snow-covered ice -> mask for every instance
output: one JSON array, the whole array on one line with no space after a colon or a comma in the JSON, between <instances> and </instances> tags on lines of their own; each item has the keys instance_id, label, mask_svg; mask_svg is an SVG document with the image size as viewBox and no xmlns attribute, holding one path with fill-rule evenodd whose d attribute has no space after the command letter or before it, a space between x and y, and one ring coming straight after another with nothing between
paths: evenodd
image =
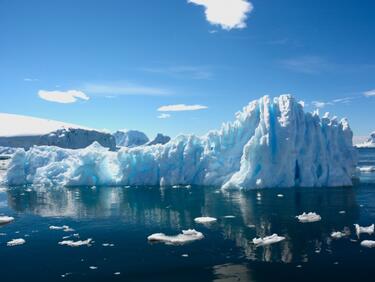
<instances>
[{"instance_id":1,"label":"snow-covered ice","mask_svg":"<svg viewBox=\"0 0 375 282\"><path fill-rule=\"evenodd\" d=\"M58 243L60 245L64 245L72 247L78 247L86 245L89 246L92 241L92 239L90 238L86 240L80 240L76 241L70 240L64 240Z\"/></svg>"},{"instance_id":2,"label":"snow-covered ice","mask_svg":"<svg viewBox=\"0 0 375 282\"><path fill-rule=\"evenodd\" d=\"M117 146L128 147L134 147L146 144L146 143L150 141L146 134L140 131L134 130L120 130L113 133L114 138L115 136L116 144Z\"/></svg>"},{"instance_id":3,"label":"snow-covered ice","mask_svg":"<svg viewBox=\"0 0 375 282\"><path fill-rule=\"evenodd\" d=\"M304 212L300 215L296 216L296 217L301 223L305 223L316 222L321 220L321 216L315 213L316 212L312 212L306 213Z\"/></svg>"},{"instance_id":4,"label":"snow-covered ice","mask_svg":"<svg viewBox=\"0 0 375 282\"><path fill-rule=\"evenodd\" d=\"M13 220L14 222L14 218L9 216L0 216L0 225L4 225L12 222Z\"/></svg>"},{"instance_id":5,"label":"snow-covered ice","mask_svg":"<svg viewBox=\"0 0 375 282\"><path fill-rule=\"evenodd\" d=\"M18 239L12 239L11 241L7 242L7 246L16 246L25 244L27 242L24 239L20 238Z\"/></svg>"},{"instance_id":6,"label":"snow-covered ice","mask_svg":"<svg viewBox=\"0 0 375 282\"><path fill-rule=\"evenodd\" d=\"M373 240L364 240L362 241L361 241L360 245L364 247L370 248L374 248L375 246L375 241Z\"/></svg>"},{"instance_id":7,"label":"snow-covered ice","mask_svg":"<svg viewBox=\"0 0 375 282\"><path fill-rule=\"evenodd\" d=\"M272 235L261 238L253 238L252 241L255 245L260 246L268 245L280 242L281 241L285 240L285 237L281 236L278 236L276 233L272 234Z\"/></svg>"},{"instance_id":8,"label":"snow-covered ice","mask_svg":"<svg viewBox=\"0 0 375 282\"><path fill-rule=\"evenodd\" d=\"M357 236L359 237L361 233L365 233L370 235L374 233L374 224L373 224L369 226L363 227L357 224L354 224Z\"/></svg>"},{"instance_id":9,"label":"snow-covered ice","mask_svg":"<svg viewBox=\"0 0 375 282\"><path fill-rule=\"evenodd\" d=\"M216 218L212 217L198 217L193 220L197 223L199 223L204 224L216 222L217 220Z\"/></svg>"},{"instance_id":10,"label":"snow-covered ice","mask_svg":"<svg viewBox=\"0 0 375 282\"><path fill-rule=\"evenodd\" d=\"M193 135L181 135L163 145L143 146L132 148L123 147L116 152L112 152L96 143L84 149L73 150L47 146L32 147L29 151L19 150L14 154L5 177L7 185L32 184L77 186L86 185L158 185L162 186L175 185L216 185L225 188L240 188L249 189L253 188L276 187L350 186L355 173L356 159L356 152L352 144L352 132L346 119L339 121L335 118L321 117L316 113L305 113L302 106L289 94L272 99L266 96L252 102L236 115L235 122L223 124L220 130L211 131L201 137Z\"/></svg>"},{"instance_id":11,"label":"snow-covered ice","mask_svg":"<svg viewBox=\"0 0 375 282\"><path fill-rule=\"evenodd\" d=\"M163 233L155 233L147 237L148 240L152 242L162 242L166 244L179 245L185 244L193 241L200 240L204 238L204 235L200 232L199 232L194 229L190 229L186 230L182 230L182 233L177 235L172 236L166 235Z\"/></svg>"}]
</instances>

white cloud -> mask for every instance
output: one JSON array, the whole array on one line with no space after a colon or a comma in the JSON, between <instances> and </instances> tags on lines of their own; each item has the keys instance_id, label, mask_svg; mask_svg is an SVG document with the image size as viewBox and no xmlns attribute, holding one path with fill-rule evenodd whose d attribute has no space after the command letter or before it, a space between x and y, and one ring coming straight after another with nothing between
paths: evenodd
<instances>
[{"instance_id":1,"label":"white cloud","mask_svg":"<svg viewBox=\"0 0 375 282\"><path fill-rule=\"evenodd\" d=\"M188 3L192 3L197 5L201 5L205 7L205 12L206 20L211 24L216 25L220 25L223 29L228 30L235 28L245 28L246 24L247 14L253 10L253 5L249 1L245 0L188 0Z\"/></svg>"},{"instance_id":2,"label":"white cloud","mask_svg":"<svg viewBox=\"0 0 375 282\"><path fill-rule=\"evenodd\" d=\"M168 105L159 107L157 110L162 112L179 111L192 111L206 109L209 107L202 105L190 105L180 104L176 104L174 105Z\"/></svg>"},{"instance_id":3,"label":"white cloud","mask_svg":"<svg viewBox=\"0 0 375 282\"><path fill-rule=\"evenodd\" d=\"M178 66L156 67L151 67L141 68L141 70L147 72L151 73L168 75L173 77L180 78L188 78L200 80L213 78L212 77L213 75L209 68L204 66L195 66L185 65L182 65Z\"/></svg>"},{"instance_id":4,"label":"white cloud","mask_svg":"<svg viewBox=\"0 0 375 282\"><path fill-rule=\"evenodd\" d=\"M38 96L42 99L52 102L63 103L72 103L76 102L80 99L84 100L88 100L91 98L84 93L84 92L76 90L58 91L57 90L53 91L43 90L39 90L38 92Z\"/></svg>"},{"instance_id":5,"label":"white cloud","mask_svg":"<svg viewBox=\"0 0 375 282\"><path fill-rule=\"evenodd\" d=\"M24 78L23 80L26 82L34 82L39 80L35 78L34 78Z\"/></svg>"},{"instance_id":6,"label":"white cloud","mask_svg":"<svg viewBox=\"0 0 375 282\"><path fill-rule=\"evenodd\" d=\"M162 113L158 116L157 117L157 118L162 119L166 119L171 117L171 115L166 113Z\"/></svg>"},{"instance_id":7,"label":"white cloud","mask_svg":"<svg viewBox=\"0 0 375 282\"><path fill-rule=\"evenodd\" d=\"M317 108L322 108L328 105L332 105L332 103L330 102L316 101L312 101L312 105L316 107Z\"/></svg>"},{"instance_id":8,"label":"white cloud","mask_svg":"<svg viewBox=\"0 0 375 282\"><path fill-rule=\"evenodd\" d=\"M102 95L109 96L114 97L112 96L125 95L136 95L157 96L162 96L172 94L167 90L162 88L145 86L142 85L122 83L98 84L93 84L91 83L84 86L84 90L89 93Z\"/></svg>"},{"instance_id":9,"label":"white cloud","mask_svg":"<svg viewBox=\"0 0 375 282\"><path fill-rule=\"evenodd\" d=\"M375 95L375 89L371 90L370 90L363 93L365 95L363 96L370 97L374 97Z\"/></svg>"}]
</instances>

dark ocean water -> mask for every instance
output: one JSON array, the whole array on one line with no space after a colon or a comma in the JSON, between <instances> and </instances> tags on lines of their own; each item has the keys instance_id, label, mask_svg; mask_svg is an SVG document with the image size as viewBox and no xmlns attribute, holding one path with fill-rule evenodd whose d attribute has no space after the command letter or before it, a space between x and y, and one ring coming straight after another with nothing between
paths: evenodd
<instances>
[{"instance_id":1,"label":"dark ocean water","mask_svg":"<svg viewBox=\"0 0 375 282\"><path fill-rule=\"evenodd\" d=\"M17 281L287 281L356 281L362 279L372 280L375 273L375 249L362 248L359 243L365 239L375 240L375 235L356 235L353 224L365 226L375 223L375 173L361 173L361 182L350 188L318 188L268 189L239 192L223 193L214 187L168 188L162 190L152 187L99 187L61 188L47 189L35 187L9 187L0 191L0 215L14 216L14 222L0 227L0 282ZM161 244L150 244L146 239L150 234L160 232L173 235L189 228L194 228L204 234L205 238L188 244L177 246ZM254 237L266 236L274 233L287 237L284 241L269 246L257 247L251 242ZM58 245L63 237L72 235L73 240L93 238L94 243L90 246L72 247ZM314 223L299 223L295 216L310 210L321 215L322 220ZM360 153L360 165L375 165L375 150L362 149ZM194 218L202 215L216 217L219 221L207 226L195 223ZM331 231L350 230L350 235L341 239L331 239ZM7 247L6 242L17 238L25 238L26 244L19 246ZM70 232L48 229L52 225L67 225L75 230ZM234 218L226 218L229 214Z\"/></svg>"}]
</instances>

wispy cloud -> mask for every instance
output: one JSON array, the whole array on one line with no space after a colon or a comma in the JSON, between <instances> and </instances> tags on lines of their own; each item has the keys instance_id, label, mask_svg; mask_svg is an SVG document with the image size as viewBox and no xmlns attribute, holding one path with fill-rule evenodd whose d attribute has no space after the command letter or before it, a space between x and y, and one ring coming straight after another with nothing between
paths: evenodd
<instances>
[{"instance_id":1,"label":"wispy cloud","mask_svg":"<svg viewBox=\"0 0 375 282\"><path fill-rule=\"evenodd\" d=\"M375 97L375 89L367 91L366 90L363 94L364 96L369 97Z\"/></svg>"},{"instance_id":2,"label":"wispy cloud","mask_svg":"<svg viewBox=\"0 0 375 282\"><path fill-rule=\"evenodd\" d=\"M331 106L337 104L347 104L351 103L354 99L358 98L358 96L350 96L352 97L347 97L334 99L330 101L312 101L311 104L317 108L323 108L327 106Z\"/></svg>"},{"instance_id":3,"label":"wispy cloud","mask_svg":"<svg viewBox=\"0 0 375 282\"><path fill-rule=\"evenodd\" d=\"M147 72L151 73L167 75L172 77L183 78L188 78L201 80L207 79L211 79L213 76L213 74L208 67L200 66L191 66L185 65L187 66L178 66L156 67L151 67L141 68L141 70Z\"/></svg>"},{"instance_id":4,"label":"wispy cloud","mask_svg":"<svg viewBox=\"0 0 375 282\"><path fill-rule=\"evenodd\" d=\"M188 0L187 3L192 3L198 5L204 6L206 19L210 24L214 25L218 25L222 28L226 30L230 30L236 28L240 29L246 27L246 20L249 14L253 9L253 5L249 1L245 0Z\"/></svg>"},{"instance_id":5,"label":"wispy cloud","mask_svg":"<svg viewBox=\"0 0 375 282\"><path fill-rule=\"evenodd\" d=\"M174 105L167 105L159 107L157 110L163 112L167 112L184 111L193 111L206 109L209 107L202 105L192 105L180 104L176 104Z\"/></svg>"},{"instance_id":6,"label":"wispy cloud","mask_svg":"<svg viewBox=\"0 0 375 282\"><path fill-rule=\"evenodd\" d=\"M171 115L166 113L161 113L161 114L157 116L157 118L162 119L166 119L171 117Z\"/></svg>"},{"instance_id":7,"label":"wispy cloud","mask_svg":"<svg viewBox=\"0 0 375 282\"><path fill-rule=\"evenodd\" d=\"M328 105L333 105L333 103L331 102L315 101L312 101L311 104L317 108L322 108L327 106Z\"/></svg>"},{"instance_id":8,"label":"wispy cloud","mask_svg":"<svg viewBox=\"0 0 375 282\"><path fill-rule=\"evenodd\" d=\"M300 57L292 58L281 60L281 65L287 69L297 72L308 74L317 74L328 71L333 69L334 65L323 58L318 56L304 56Z\"/></svg>"},{"instance_id":9,"label":"wispy cloud","mask_svg":"<svg viewBox=\"0 0 375 282\"><path fill-rule=\"evenodd\" d=\"M39 79L33 78L24 78L23 80L26 82L32 82L39 81Z\"/></svg>"},{"instance_id":10,"label":"wispy cloud","mask_svg":"<svg viewBox=\"0 0 375 282\"><path fill-rule=\"evenodd\" d=\"M84 93L84 92L77 90L58 91L54 90L54 91L43 90L39 90L38 92L38 96L42 99L46 100L47 101L59 103L64 103L64 104L77 102L79 99L84 100L88 100L91 98Z\"/></svg>"},{"instance_id":11,"label":"wispy cloud","mask_svg":"<svg viewBox=\"0 0 375 282\"><path fill-rule=\"evenodd\" d=\"M163 96L173 94L168 90L163 88L147 86L143 85L126 83L107 83L103 84L89 83L85 84L83 88L85 92L92 94L101 95L113 98L114 96L129 95L134 95L155 96Z\"/></svg>"}]
</instances>

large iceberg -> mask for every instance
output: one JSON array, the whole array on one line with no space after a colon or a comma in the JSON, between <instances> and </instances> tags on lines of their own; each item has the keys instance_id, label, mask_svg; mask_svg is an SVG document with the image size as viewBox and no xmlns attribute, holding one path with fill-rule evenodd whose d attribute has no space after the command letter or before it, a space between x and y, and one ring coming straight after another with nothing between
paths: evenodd
<instances>
[{"instance_id":1,"label":"large iceberg","mask_svg":"<svg viewBox=\"0 0 375 282\"><path fill-rule=\"evenodd\" d=\"M180 185L194 184L201 185L217 185L226 188L250 188L279 187L348 186L352 185L352 178L355 173L356 152L352 144L352 132L346 119L338 121L336 117L331 119L326 115L321 119L317 113L305 113L302 105L288 94L272 99L266 96L252 102L237 113L235 121L223 124L220 130L212 131L201 137L193 135L180 135L164 145L144 146L132 148L122 148L116 152L112 152L96 143L84 149L73 150L47 146L33 147L27 152L20 150L15 153L9 166L5 179L8 185L16 185L29 183L51 185L79 186L84 185Z\"/></svg>"},{"instance_id":2,"label":"large iceberg","mask_svg":"<svg viewBox=\"0 0 375 282\"><path fill-rule=\"evenodd\" d=\"M366 142L361 143L356 145L356 147L363 148L375 148L375 132L372 132Z\"/></svg>"}]
</instances>

